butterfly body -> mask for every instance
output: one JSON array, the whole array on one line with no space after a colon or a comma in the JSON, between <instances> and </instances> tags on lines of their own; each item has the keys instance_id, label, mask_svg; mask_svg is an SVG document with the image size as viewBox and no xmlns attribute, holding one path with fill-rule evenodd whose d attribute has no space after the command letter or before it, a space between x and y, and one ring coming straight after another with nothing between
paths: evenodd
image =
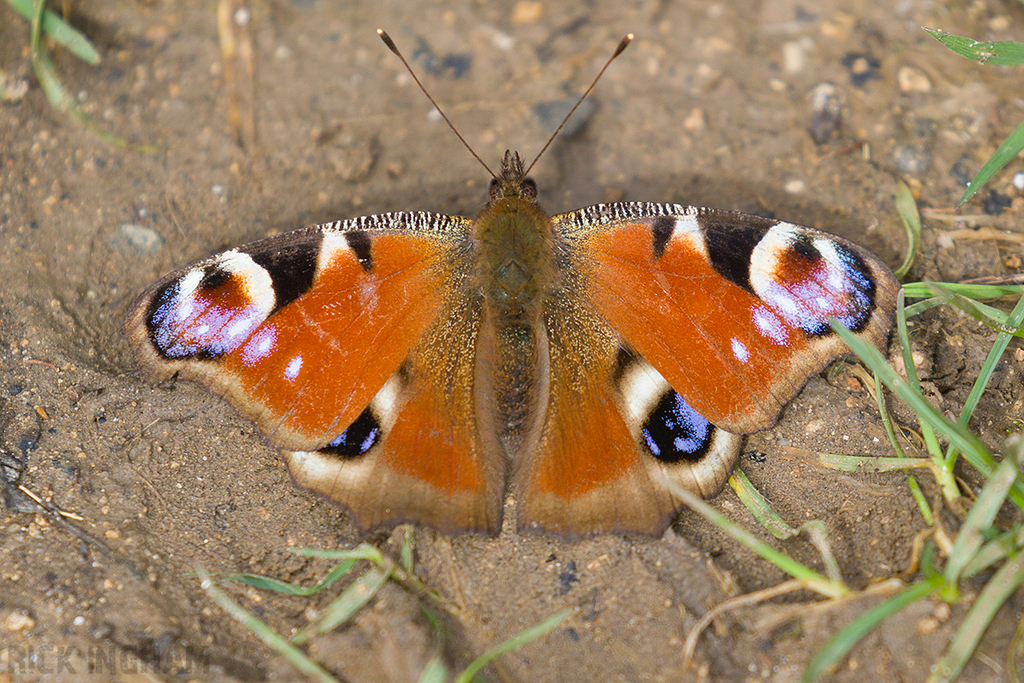
<instances>
[{"instance_id":1,"label":"butterfly body","mask_svg":"<svg viewBox=\"0 0 1024 683\"><path fill-rule=\"evenodd\" d=\"M869 252L840 238L779 221L672 204L630 203L599 205L551 218L542 211L518 155L507 154L484 209L475 219L407 212L364 217L303 230L240 247L166 276L137 299L123 328L146 380L159 381L178 374L226 397L282 454L295 482L349 508L362 530L409 520L448 531L498 532L507 495L514 496L519 527L573 537L605 532L659 534L681 505L663 484L666 477L706 497L719 491L734 465L745 433L768 428L809 377L846 350L827 324L834 316L871 343L883 345L891 323L897 283L887 268Z\"/></svg>"}]
</instances>

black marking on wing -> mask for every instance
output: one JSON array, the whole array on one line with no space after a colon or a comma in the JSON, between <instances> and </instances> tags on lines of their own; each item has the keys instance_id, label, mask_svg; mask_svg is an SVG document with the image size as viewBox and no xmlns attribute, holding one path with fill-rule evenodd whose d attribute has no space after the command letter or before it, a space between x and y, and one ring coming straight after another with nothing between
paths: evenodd
<instances>
[{"instance_id":1,"label":"black marking on wing","mask_svg":"<svg viewBox=\"0 0 1024 683\"><path fill-rule=\"evenodd\" d=\"M218 288L226 283L231 278L231 273L216 265L210 265L205 268L205 272L199 283L198 288L199 291L210 291ZM179 282L175 279L174 284Z\"/></svg>"},{"instance_id":2,"label":"black marking on wing","mask_svg":"<svg viewBox=\"0 0 1024 683\"><path fill-rule=\"evenodd\" d=\"M273 249L251 251L249 255L255 263L267 271L270 277L275 296L275 305L270 315L294 301L309 291L315 281L318 258L322 244L322 233L318 231L302 231L298 239L288 241L279 246L280 242L275 240Z\"/></svg>"},{"instance_id":3,"label":"black marking on wing","mask_svg":"<svg viewBox=\"0 0 1024 683\"><path fill-rule=\"evenodd\" d=\"M383 430L380 422L368 406L347 429L333 441L318 452L333 455L343 459L352 460L365 455L372 447L378 443L383 435Z\"/></svg>"},{"instance_id":4,"label":"black marking on wing","mask_svg":"<svg viewBox=\"0 0 1024 683\"><path fill-rule=\"evenodd\" d=\"M698 221L704 234L706 248L712 267L721 275L741 288L753 293L750 281L750 264L753 251L764 236L779 221L752 216L743 216L741 220L735 215L706 213L699 216Z\"/></svg>"},{"instance_id":5,"label":"black marking on wing","mask_svg":"<svg viewBox=\"0 0 1024 683\"><path fill-rule=\"evenodd\" d=\"M670 389L662 396L657 405L644 422L641 431L642 438L650 453L661 462L672 464L683 462L698 462L706 456L714 439L715 427L690 407L676 391Z\"/></svg>"},{"instance_id":6,"label":"black marking on wing","mask_svg":"<svg viewBox=\"0 0 1024 683\"><path fill-rule=\"evenodd\" d=\"M652 227L652 250L655 260L660 259L664 254L668 244L672 237L675 229L676 219L670 216L658 216L653 220Z\"/></svg>"},{"instance_id":7,"label":"black marking on wing","mask_svg":"<svg viewBox=\"0 0 1024 683\"><path fill-rule=\"evenodd\" d=\"M364 272L371 272L373 268L372 248L371 239L366 232L357 230L344 233L344 237L347 244L357 259Z\"/></svg>"}]
</instances>

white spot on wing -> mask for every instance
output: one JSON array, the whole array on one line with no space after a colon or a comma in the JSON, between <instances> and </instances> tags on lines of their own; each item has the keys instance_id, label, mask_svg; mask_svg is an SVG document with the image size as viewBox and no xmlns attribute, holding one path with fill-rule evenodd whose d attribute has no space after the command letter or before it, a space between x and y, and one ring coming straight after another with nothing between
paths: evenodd
<instances>
[{"instance_id":1,"label":"white spot on wing","mask_svg":"<svg viewBox=\"0 0 1024 683\"><path fill-rule=\"evenodd\" d=\"M635 430L640 428L650 413L656 406L662 395L671 388L667 381L649 364L645 360L635 363L631 363L621 378L619 388L624 401L630 428Z\"/></svg>"},{"instance_id":2,"label":"white spot on wing","mask_svg":"<svg viewBox=\"0 0 1024 683\"><path fill-rule=\"evenodd\" d=\"M789 341L789 329L785 323L771 310L763 306L758 306L753 311L753 322L758 331L765 337L780 346L787 345Z\"/></svg>"},{"instance_id":3,"label":"white spot on wing","mask_svg":"<svg viewBox=\"0 0 1024 683\"><path fill-rule=\"evenodd\" d=\"M349 246L344 237L344 233L337 230L324 230L320 252L318 256L317 272L322 272L330 267L334 260L344 255L354 259Z\"/></svg>"},{"instance_id":4,"label":"white spot on wing","mask_svg":"<svg viewBox=\"0 0 1024 683\"><path fill-rule=\"evenodd\" d=\"M394 373L388 380L371 401L371 407L381 426L385 432L389 431L397 417L402 389L404 388L402 381L398 373Z\"/></svg>"},{"instance_id":5,"label":"white spot on wing","mask_svg":"<svg viewBox=\"0 0 1024 683\"><path fill-rule=\"evenodd\" d=\"M695 214L692 210L676 218L672 239L686 242L690 249L709 259L703 233L700 227Z\"/></svg>"},{"instance_id":6,"label":"white spot on wing","mask_svg":"<svg viewBox=\"0 0 1024 683\"><path fill-rule=\"evenodd\" d=\"M175 299L178 304L176 315L177 319L181 321L188 319L193 313L193 296L203 277L203 271L197 268L190 271L180 279Z\"/></svg>"},{"instance_id":7,"label":"white spot on wing","mask_svg":"<svg viewBox=\"0 0 1024 683\"><path fill-rule=\"evenodd\" d=\"M295 380L304 362L300 353L291 359L285 369L284 374L287 379L293 381Z\"/></svg>"},{"instance_id":8,"label":"white spot on wing","mask_svg":"<svg viewBox=\"0 0 1024 683\"><path fill-rule=\"evenodd\" d=\"M731 347L734 357L742 363L746 363L750 357L750 353L746 346L738 339L734 338L731 341Z\"/></svg>"}]
</instances>

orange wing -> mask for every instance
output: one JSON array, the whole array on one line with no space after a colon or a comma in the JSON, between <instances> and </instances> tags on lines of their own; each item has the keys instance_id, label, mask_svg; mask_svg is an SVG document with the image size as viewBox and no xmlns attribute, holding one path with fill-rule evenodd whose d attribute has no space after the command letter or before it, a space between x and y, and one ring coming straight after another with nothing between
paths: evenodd
<instances>
[{"instance_id":1,"label":"orange wing","mask_svg":"<svg viewBox=\"0 0 1024 683\"><path fill-rule=\"evenodd\" d=\"M458 288L472 264L459 248L473 225L468 219L421 213L400 213L362 218L298 231L231 250L165 277L137 299L123 327L144 377L153 383L177 374L225 397L241 415L255 422L269 443L280 448L297 482L352 509L365 529L385 521L415 520L441 527L496 530L499 524L505 464L498 453L481 442L474 428L473 366L479 313L471 304L474 299ZM444 358L436 357L435 347L444 349Z\"/></svg>"},{"instance_id":2,"label":"orange wing","mask_svg":"<svg viewBox=\"0 0 1024 683\"><path fill-rule=\"evenodd\" d=\"M663 485L665 477L704 497L715 494L730 475L742 444L741 434L769 427L811 374L847 350L827 324L833 316L873 344L882 345L890 328L897 284L890 271L872 254L846 241L806 228L755 217L676 205L603 204L552 219L562 241L565 285L544 302L549 362L547 406L537 443L517 462L513 477L521 526L573 537L605 532L661 533L682 504Z\"/></svg>"},{"instance_id":3,"label":"orange wing","mask_svg":"<svg viewBox=\"0 0 1024 683\"><path fill-rule=\"evenodd\" d=\"M703 496L715 495L732 472L743 438L714 427L689 407L650 364L636 354L586 301L568 289L559 291L545 301L544 323L548 343L549 393L539 438L517 459L512 479L517 502L520 528L543 531L570 538L601 533L634 533L660 535L683 504L662 483L666 478Z\"/></svg>"},{"instance_id":4,"label":"orange wing","mask_svg":"<svg viewBox=\"0 0 1024 683\"><path fill-rule=\"evenodd\" d=\"M555 226L564 237L577 268L582 272L588 296L601 316L668 381L695 411L723 429L739 434L762 430L774 424L783 406L796 394L810 376L848 350L827 324L831 316L877 347L883 345L891 326L898 284L889 269L869 251L840 238L792 224L730 212L663 204L615 204L596 206L554 218Z\"/></svg>"}]
</instances>

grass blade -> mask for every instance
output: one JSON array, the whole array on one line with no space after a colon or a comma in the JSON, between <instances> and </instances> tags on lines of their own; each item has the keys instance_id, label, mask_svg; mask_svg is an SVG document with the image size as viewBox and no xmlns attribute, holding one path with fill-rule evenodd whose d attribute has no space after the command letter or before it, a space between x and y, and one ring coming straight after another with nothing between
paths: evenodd
<instances>
[{"instance_id":1,"label":"grass blade","mask_svg":"<svg viewBox=\"0 0 1024 683\"><path fill-rule=\"evenodd\" d=\"M392 572L376 567L371 567L329 604L319 619L296 632L290 640L295 644L303 644L312 636L327 632L346 621L367 604L379 591L387 581Z\"/></svg>"},{"instance_id":2,"label":"grass blade","mask_svg":"<svg viewBox=\"0 0 1024 683\"><path fill-rule=\"evenodd\" d=\"M518 648L524 644L547 633L556 627L572 613L574 609L568 608L553 615L513 637L496 646L476 659L461 673L454 678L454 683L469 683L478 672L501 655Z\"/></svg>"},{"instance_id":3,"label":"grass blade","mask_svg":"<svg viewBox=\"0 0 1024 683\"><path fill-rule=\"evenodd\" d=\"M1022 122L1006 139L985 163L975 176L970 182L967 189L956 205L958 209L965 203L990 180L992 176L1018 155L1024 147L1024 122Z\"/></svg>"},{"instance_id":4,"label":"grass blade","mask_svg":"<svg viewBox=\"0 0 1024 683\"><path fill-rule=\"evenodd\" d=\"M267 645L288 659L303 674L320 683L338 683L336 679L327 671L310 659L301 651L235 602L215 586L210 576L202 566L196 566L196 572L200 579L202 587L221 608L253 633Z\"/></svg>"},{"instance_id":5,"label":"grass blade","mask_svg":"<svg viewBox=\"0 0 1024 683\"><path fill-rule=\"evenodd\" d=\"M996 613L1018 586L1024 583L1024 562L1018 553L1000 567L984 587L961 624L951 645L938 661L926 683L945 683L956 678L972 655L985 630L991 622Z\"/></svg>"},{"instance_id":6,"label":"grass blade","mask_svg":"<svg viewBox=\"0 0 1024 683\"><path fill-rule=\"evenodd\" d=\"M955 53L982 64L1006 66L1012 66L1024 64L1024 43L1010 41L988 42L981 42L967 37L950 34L940 30L924 28L927 33Z\"/></svg>"},{"instance_id":7,"label":"grass blade","mask_svg":"<svg viewBox=\"0 0 1024 683\"><path fill-rule=\"evenodd\" d=\"M897 183L895 202L897 212L903 223L906 231L908 242L908 249L903 263L895 272L896 279L902 279L910 269L920 249L921 233L922 229L920 215L914 197L908 186L902 180Z\"/></svg>"},{"instance_id":8,"label":"grass blade","mask_svg":"<svg viewBox=\"0 0 1024 683\"><path fill-rule=\"evenodd\" d=\"M661 480L674 496L703 517L717 526L739 543L795 578L807 582L807 588L827 597L838 597L851 592L844 584L826 578L765 543L745 529L731 520L699 497L670 480L666 478Z\"/></svg>"},{"instance_id":9,"label":"grass blade","mask_svg":"<svg viewBox=\"0 0 1024 683\"><path fill-rule=\"evenodd\" d=\"M313 586L306 587L266 577L250 574L240 574L224 577L223 581L237 581L256 588L302 597L310 596L327 588L339 578L349 572L355 564L356 560L347 560L333 568L326 576Z\"/></svg>"},{"instance_id":10,"label":"grass blade","mask_svg":"<svg viewBox=\"0 0 1024 683\"><path fill-rule=\"evenodd\" d=\"M57 14L49 10L44 10L41 20L41 30L62 45L79 58L90 64L95 65L100 62L100 55L91 42L87 37L65 21ZM33 0L7 0L9 5L26 19L31 21L33 14Z\"/></svg>"},{"instance_id":11,"label":"grass blade","mask_svg":"<svg viewBox=\"0 0 1024 683\"><path fill-rule=\"evenodd\" d=\"M764 497L751 483L744 473L739 468L735 468L728 481L731 486L744 505L764 528L777 539L785 540L797 535L798 531L792 527L777 513L773 510L768 502Z\"/></svg>"},{"instance_id":12,"label":"grass blade","mask_svg":"<svg viewBox=\"0 0 1024 683\"><path fill-rule=\"evenodd\" d=\"M927 579L911 586L906 590L871 610L867 611L833 636L811 660L800 678L801 682L808 683L815 681L837 664L855 646L857 642L881 623L885 618L937 590L943 583L941 575L933 575Z\"/></svg>"}]
</instances>

